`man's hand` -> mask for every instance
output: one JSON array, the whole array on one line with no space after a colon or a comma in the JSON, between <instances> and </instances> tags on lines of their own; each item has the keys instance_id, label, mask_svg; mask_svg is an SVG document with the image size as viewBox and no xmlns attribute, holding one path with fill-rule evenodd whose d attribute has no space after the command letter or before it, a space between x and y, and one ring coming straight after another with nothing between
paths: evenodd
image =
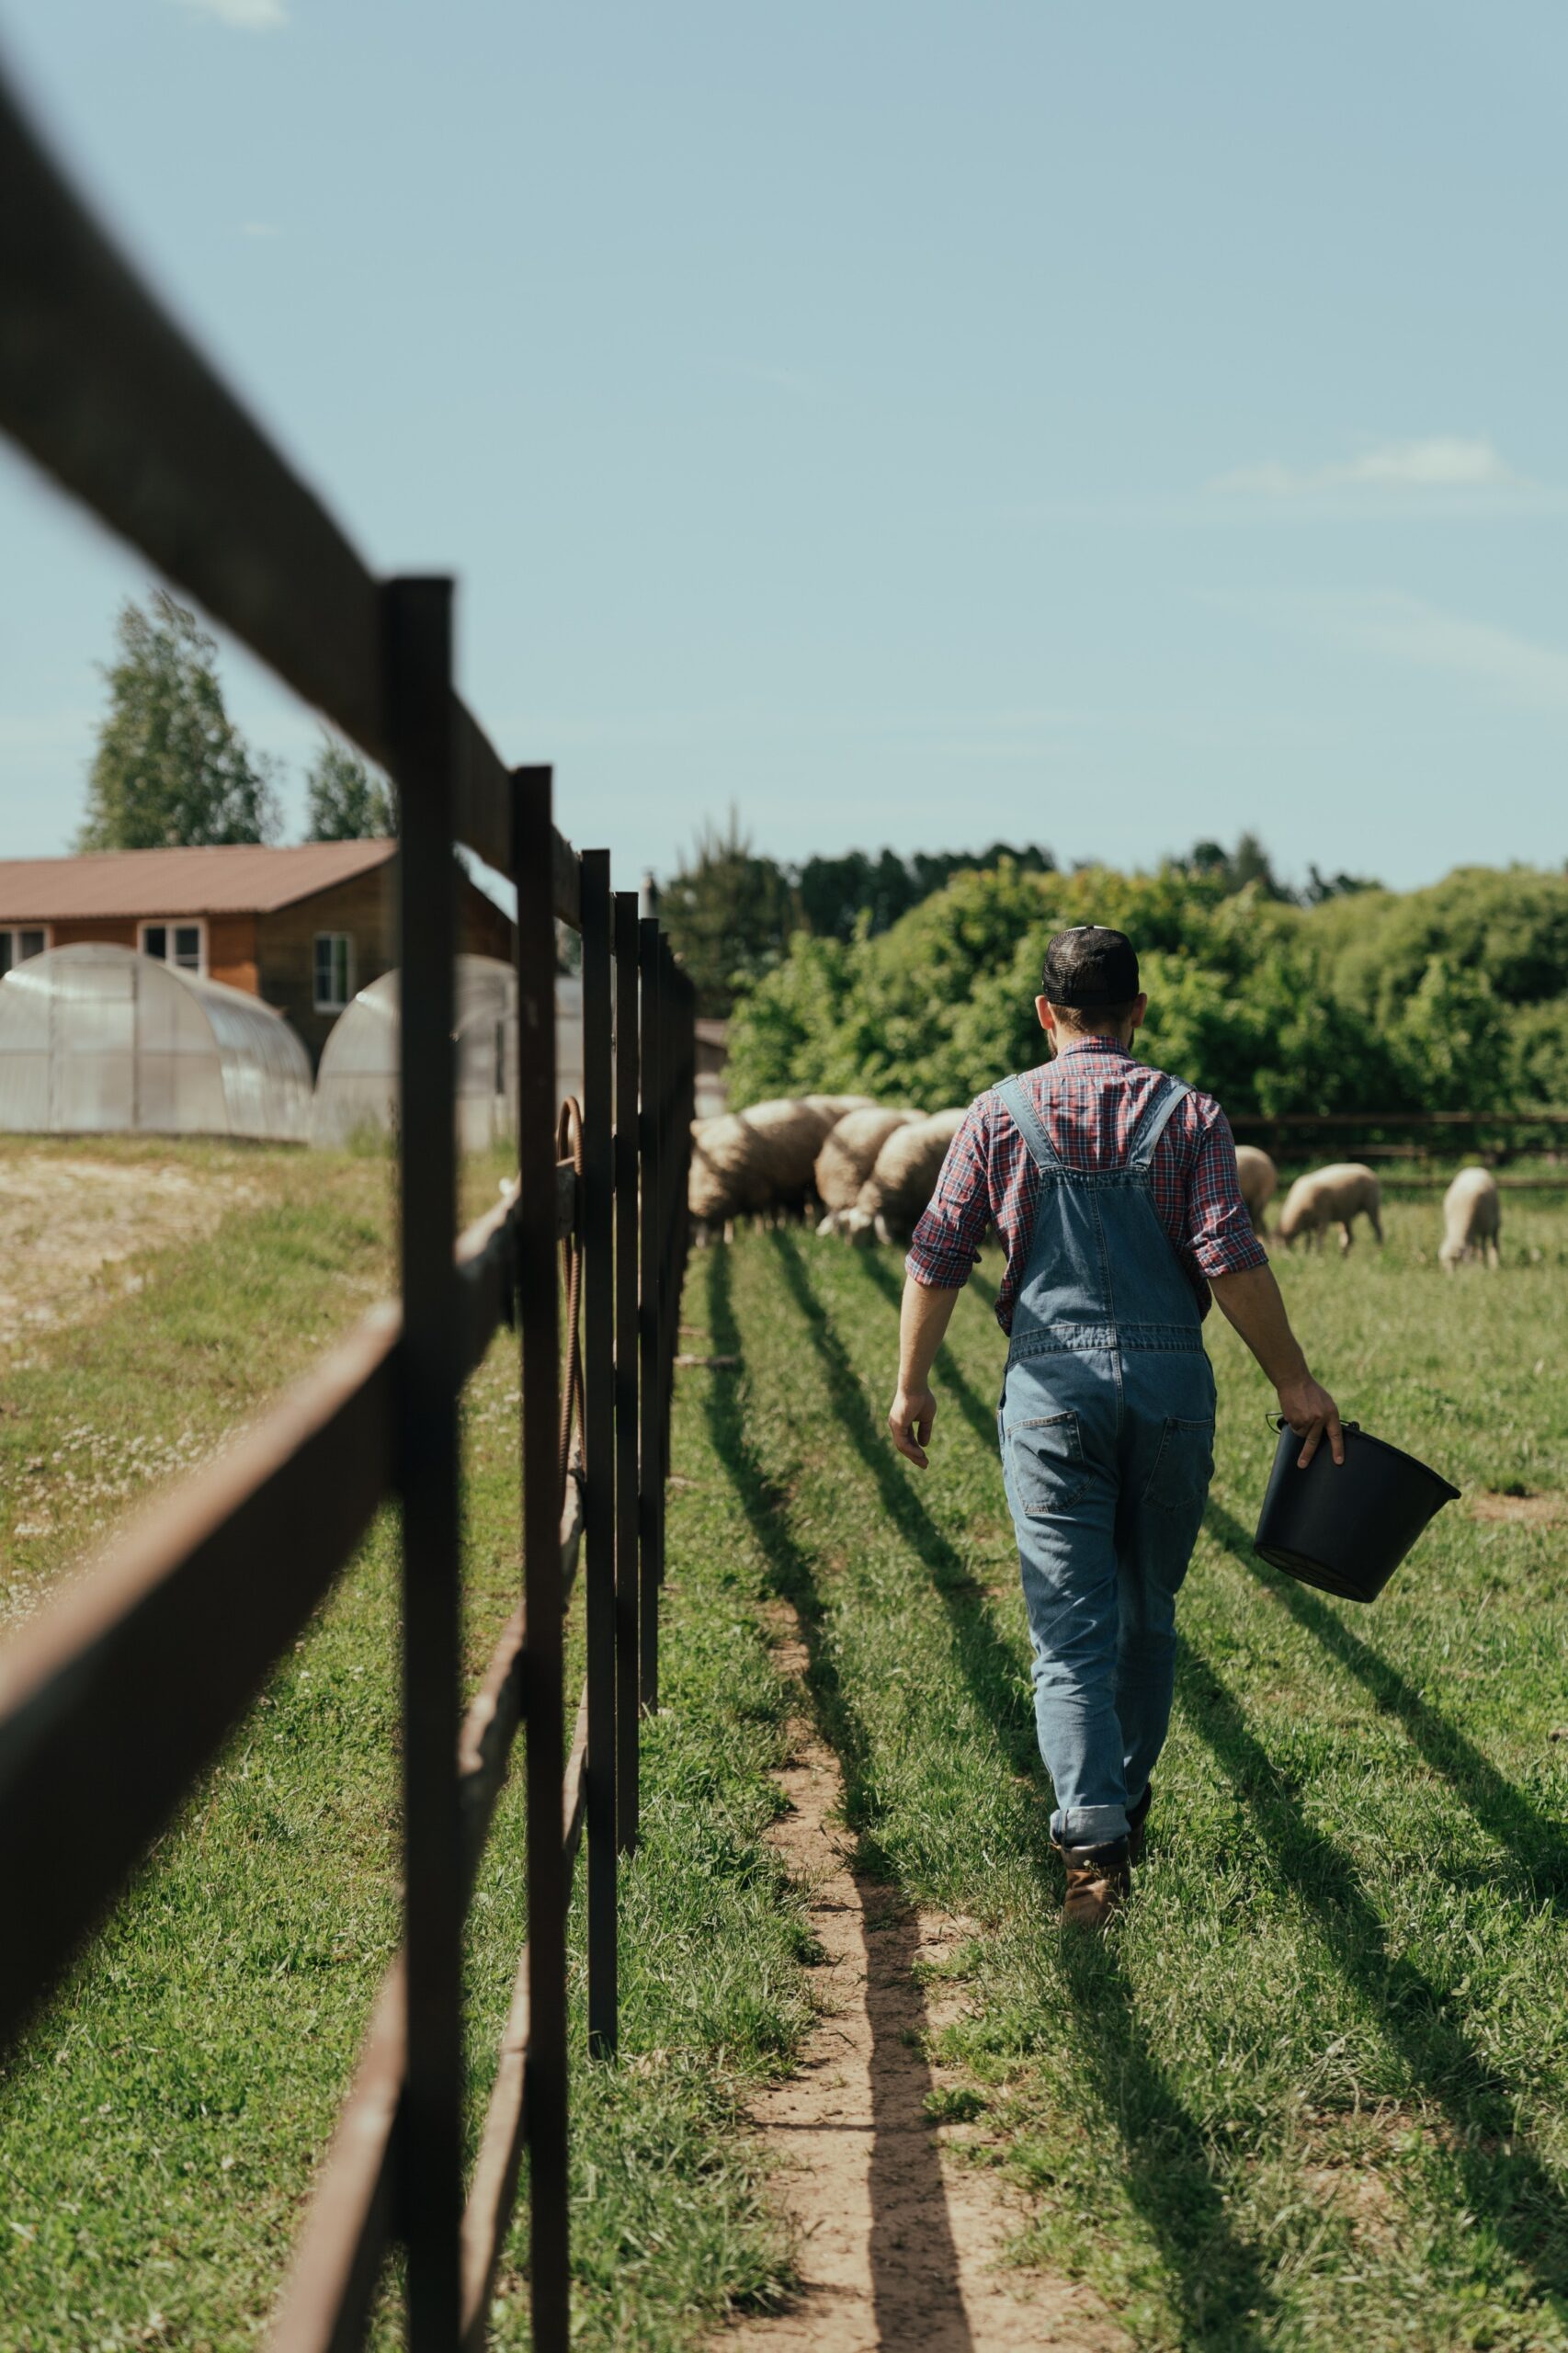
<instances>
[{"instance_id":1,"label":"man's hand","mask_svg":"<svg viewBox=\"0 0 1568 2353\"><path fill-rule=\"evenodd\" d=\"M895 1449L922 1470L929 1465L926 1448L929 1443L937 1410L937 1401L928 1389L908 1390L901 1387L895 1395L887 1418Z\"/></svg>"},{"instance_id":2,"label":"man's hand","mask_svg":"<svg viewBox=\"0 0 1568 2353\"><path fill-rule=\"evenodd\" d=\"M1340 1415L1333 1396L1308 1373L1278 1387L1279 1408L1289 1427L1305 1440L1297 1465L1303 1470L1312 1462L1326 1429L1335 1463L1343 1463L1345 1452Z\"/></svg>"}]
</instances>

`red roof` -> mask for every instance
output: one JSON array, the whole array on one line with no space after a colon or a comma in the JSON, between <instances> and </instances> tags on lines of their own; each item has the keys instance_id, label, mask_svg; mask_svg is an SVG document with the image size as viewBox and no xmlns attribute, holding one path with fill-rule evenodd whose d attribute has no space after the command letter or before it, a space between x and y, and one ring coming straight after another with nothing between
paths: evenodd
<instances>
[{"instance_id":1,"label":"red roof","mask_svg":"<svg viewBox=\"0 0 1568 2353\"><path fill-rule=\"evenodd\" d=\"M390 838L312 843L286 847L248 845L119 851L55 858L0 860L0 923L272 912L383 866L394 857L398 844Z\"/></svg>"}]
</instances>

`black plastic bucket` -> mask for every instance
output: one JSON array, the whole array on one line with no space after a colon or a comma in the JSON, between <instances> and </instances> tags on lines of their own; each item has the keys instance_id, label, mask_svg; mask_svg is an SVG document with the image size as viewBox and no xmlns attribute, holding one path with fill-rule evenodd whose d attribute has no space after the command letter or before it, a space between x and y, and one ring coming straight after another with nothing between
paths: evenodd
<instances>
[{"instance_id":1,"label":"black plastic bucket","mask_svg":"<svg viewBox=\"0 0 1568 2353\"><path fill-rule=\"evenodd\" d=\"M1272 1565L1305 1584L1345 1598L1369 1603L1375 1599L1438 1509L1460 1493L1427 1465L1352 1424L1345 1425L1345 1461L1335 1465L1325 1435L1306 1471L1297 1467L1302 1439L1286 1425L1281 1430L1255 1539L1255 1551Z\"/></svg>"}]
</instances>

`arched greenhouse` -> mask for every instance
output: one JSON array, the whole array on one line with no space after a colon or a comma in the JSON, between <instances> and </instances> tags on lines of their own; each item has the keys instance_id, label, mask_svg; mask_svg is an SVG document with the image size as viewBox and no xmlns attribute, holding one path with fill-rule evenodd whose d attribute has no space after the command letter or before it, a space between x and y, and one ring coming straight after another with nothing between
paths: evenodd
<instances>
[{"instance_id":1,"label":"arched greenhouse","mask_svg":"<svg viewBox=\"0 0 1568 2353\"><path fill-rule=\"evenodd\" d=\"M327 1037L317 1076L311 1140L317 1145L340 1148L357 1139L391 1131L396 1123L399 1088L400 973L386 972L358 994ZM456 1035L458 1061L458 1140L462 1150L482 1150L516 1133L517 985L514 969L498 960L466 953L456 958Z\"/></svg>"},{"instance_id":2,"label":"arched greenhouse","mask_svg":"<svg viewBox=\"0 0 1568 2353\"><path fill-rule=\"evenodd\" d=\"M117 945L86 943L53 949L28 959L0 980L0 1131L37 1133L138 1132L211 1135L304 1142L311 1127L311 1070L304 1046L281 1016L248 995Z\"/></svg>"}]
</instances>

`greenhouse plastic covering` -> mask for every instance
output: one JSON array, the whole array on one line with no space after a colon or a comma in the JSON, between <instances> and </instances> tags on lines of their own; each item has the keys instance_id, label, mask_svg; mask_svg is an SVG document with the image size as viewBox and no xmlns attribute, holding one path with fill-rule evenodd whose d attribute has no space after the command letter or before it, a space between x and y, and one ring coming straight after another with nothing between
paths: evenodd
<instances>
[{"instance_id":1,"label":"greenhouse plastic covering","mask_svg":"<svg viewBox=\"0 0 1568 2353\"><path fill-rule=\"evenodd\" d=\"M309 1134L312 1072L303 1045L281 1016L250 995L120 947L95 942L58 948L29 959L0 980L0 1131L36 1133L140 1132L229 1136L303 1142Z\"/></svg>"},{"instance_id":2,"label":"greenhouse plastic covering","mask_svg":"<svg viewBox=\"0 0 1568 2353\"><path fill-rule=\"evenodd\" d=\"M311 1140L318 1145L336 1147L393 1129L397 1116L400 974L392 971L360 991L328 1036L319 1068ZM497 960L464 954L456 959L458 1079L458 1141L463 1150L476 1151L516 1135L517 988L514 969ZM558 1095L581 1090L580 984L562 979L558 998Z\"/></svg>"}]
</instances>

